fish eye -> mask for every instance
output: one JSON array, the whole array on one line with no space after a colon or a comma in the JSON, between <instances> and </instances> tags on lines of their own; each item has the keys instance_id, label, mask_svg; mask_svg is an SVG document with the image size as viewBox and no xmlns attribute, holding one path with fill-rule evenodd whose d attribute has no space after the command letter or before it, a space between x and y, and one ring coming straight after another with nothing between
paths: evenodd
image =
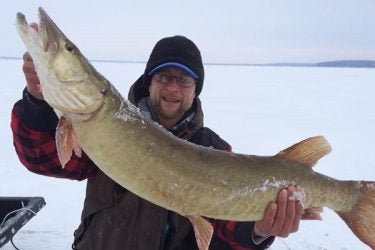
<instances>
[{"instance_id":1,"label":"fish eye","mask_svg":"<svg viewBox=\"0 0 375 250\"><path fill-rule=\"evenodd\" d=\"M65 47L66 47L66 50L70 52L74 52L74 46L68 43L67 43Z\"/></svg>"}]
</instances>

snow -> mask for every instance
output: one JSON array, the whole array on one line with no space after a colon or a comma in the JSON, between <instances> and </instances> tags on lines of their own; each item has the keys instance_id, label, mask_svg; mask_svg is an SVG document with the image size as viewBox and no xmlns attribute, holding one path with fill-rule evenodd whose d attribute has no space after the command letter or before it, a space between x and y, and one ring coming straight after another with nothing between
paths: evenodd
<instances>
[{"instance_id":1,"label":"snow","mask_svg":"<svg viewBox=\"0 0 375 250\"><path fill-rule=\"evenodd\" d=\"M375 101L373 97L375 92L375 71L371 69L333 68L250 67L240 66L206 66L206 76L205 85L201 96L205 113L205 125L213 129L231 144L235 152L262 155L272 155L301 140L311 136L324 135L332 145L333 151L319 162L314 170L338 179L375 180L374 155L375 141ZM14 242L19 249L69 249L73 239L72 234L78 225L85 195L85 181L80 182L40 176L29 172L20 164L13 148L10 127L10 114L12 106L21 96L25 84L21 60L0 60L0 66L2 70L1 93L2 106L0 110L0 139L3 143L0 149L2 164L0 171L2 179L0 186L0 196L44 196L47 205L15 235ZM332 211L325 209L322 221L305 221L301 223L299 232L284 239L277 239L271 249L277 250L294 249L311 249L315 250L330 249L344 250L349 249L370 249L356 238L341 219ZM94 63L95 67L114 84L125 97L130 84L143 72L145 64ZM3 249L14 249L9 242Z\"/></svg>"}]
</instances>

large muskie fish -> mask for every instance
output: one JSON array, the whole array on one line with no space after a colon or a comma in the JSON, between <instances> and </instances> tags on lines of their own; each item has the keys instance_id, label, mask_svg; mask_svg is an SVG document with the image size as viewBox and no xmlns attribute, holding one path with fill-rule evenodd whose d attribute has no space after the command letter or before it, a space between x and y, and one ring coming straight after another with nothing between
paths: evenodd
<instances>
[{"instance_id":1,"label":"large muskie fish","mask_svg":"<svg viewBox=\"0 0 375 250\"><path fill-rule=\"evenodd\" d=\"M275 200L279 191L291 185L303 187L304 193L303 205L306 209L321 206L333 209L363 242L375 250L375 182L357 181L340 181L312 171L312 166L331 149L324 137L311 137L273 156L265 157L224 152L192 144L177 138L146 117L134 106L122 97L110 82L97 72L79 50L60 30L43 9L39 8L39 25L37 30L29 26L23 14L17 13L17 28L21 37L33 59L39 77L44 98L56 112L60 119L57 131L56 142L62 166L69 160L73 151L79 155L81 147L101 170L125 188L143 198L160 206L186 216L192 221L199 248L207 250L213 228L202 216L219 219L239 221L252 221L262 219L268 203Z\"/></svg>"}]
</instances>

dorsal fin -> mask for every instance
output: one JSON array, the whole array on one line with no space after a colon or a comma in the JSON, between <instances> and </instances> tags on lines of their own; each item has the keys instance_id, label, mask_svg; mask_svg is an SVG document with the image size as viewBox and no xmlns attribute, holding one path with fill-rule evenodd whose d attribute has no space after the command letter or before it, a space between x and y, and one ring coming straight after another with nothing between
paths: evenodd
<instances>
[{"instance_id":1,"label":"dorsal fin","mask_svg":"<svg viewBox=\"0 0 375 250\"><path fill-rule=\"evenodd\" d=\"M317 136L315 137L311 137L304 140L278 153L277 156L282 159L291 160L307 166L312 167L324 156L328 154L331 150L331 147L327 140L322 136Z\"/></svg>"}]
</instances>

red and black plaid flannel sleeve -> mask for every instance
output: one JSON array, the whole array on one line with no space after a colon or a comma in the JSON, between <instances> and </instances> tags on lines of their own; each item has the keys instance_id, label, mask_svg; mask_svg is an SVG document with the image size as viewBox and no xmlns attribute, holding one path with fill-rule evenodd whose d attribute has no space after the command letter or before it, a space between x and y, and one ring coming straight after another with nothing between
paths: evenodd
<instances>
[{"instance_id":1,"label":"red and black plaid flannel sleeve","mask_svg":"<svg viewBox=\"0 0 375 250\"><path fill-rule=\"evenodd\" d=\"M261 250L269 248L274 241L274 237L270 237L257 246L252 239L252 234L254 222L241 222L218 220L211 220L214 230L214 238L212 244L216 244L213 249L238 250Z\"/></svg>"},{"instance_id":2,"label":"red and black plaid flannel sleeve","mask_svg":"<svg viewBox=\"0 0 375 250\"><path fill-rule=\"evenodd\" d=\"M43 175L61 178L66 178L74 180L82 180L94 176L97 170L97 168L91 160L84 154L79 158L74 155L70 161L66 165L63 170L58 158L54 136L51 132L41 131L37 131L29 128L22 122L20 114L20 105L16 104L12 110L11 123L11 127L13 134L13 141L15 149L20 161L26 168L32 172Z\"/></svg>"}]
</instances>

